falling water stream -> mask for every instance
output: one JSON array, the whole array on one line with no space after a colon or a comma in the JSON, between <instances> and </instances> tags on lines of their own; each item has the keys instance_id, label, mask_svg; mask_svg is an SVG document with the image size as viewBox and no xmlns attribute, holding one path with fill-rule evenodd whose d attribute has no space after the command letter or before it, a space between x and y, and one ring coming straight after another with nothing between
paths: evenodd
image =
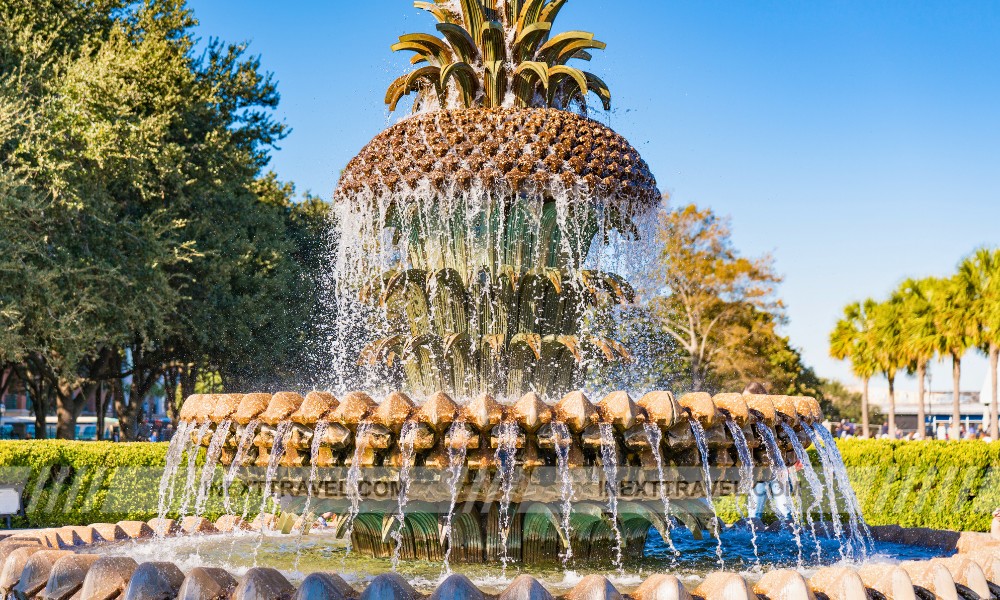
<instances>
[{"instance_id":1,"label":"falling water stream","mask_svg":"<svg viewBox=\"0 0 1000 600\"><path fill-rule=\"evenodd\" d=\"M195 433L196 439L188 449L187 476L179 514L181 518L187 515L187 511L194 495L193 491L196 487L197 477L197 459L199 454L201 442L207 433L212 423L207 421L196 429Z\"/></svg>"},{"instance_id":2,"label":"falling water stream","mask_svg":"<svg viewBox=\"0 0 1000 600\"><path fill-rule=\"evenodd\" d=\"M713 486L706 433L700 421L694 418L689 419L701 459L703 475L703 483L706 499L715 519L713 526L715 527L715 536L717 540L716 554L720 567L724 569L723 551L720 521L713 497Z\"/></svg>"},{"instance_id":3,"label":"falling water stream","mask_svg":"<svg viewBox=\"0 0 1000 600\"><path fill-rule=\"evenodd\" d=\"M447 450L449 458L448 481L450 492L450 503L444 526L441 533L442 540L447 544L444 557L443 571L447 574L451 574L449 561L451 552L452 530L453 521L460 489L460 484L465 465L469 436L463 421L456 420L451 426L446 437L450 442Z\"/></svg>"},{"instance_id":4,"label":"falling water stream","mask_svg":"<svg viewBox=\"0 0 1000 600\"><path fill-rule=\"evenodd\" d=\"M361 464L369 441L372 424L367 421L358 424L355 434L355 446L352 461L346 476L346 491L350 505L346 523L345 537L347 546L345 556L350 554L353 548L352 540L355 521L360 513L361 497L360 489L361 471Z\"/></svg>"},{"instance_id":5,"label":"falling water stream","mask_svg":"<svg viewBox=\"0 0 1000 600\"><path fill-rule=\"evenodd\" d=\"M747 519L751 534L751 540L756 566L761 566L757 538L756 522L750 504L754 486L754 465L751 451L743 429L731 418L727 418L726 423L734 442L740 462L740 478L738 493L747 497L746 509Z\"/></svg>"},{"instance_id":6,"label":"falling water stream","mask_svg":"<svg viewBox=\"0 0 1000 600\"><path fill-rule=\"evenodd\" d=\"M323 440L329 425L327 421L319 420L315 426L310 446L310 469L306 492L306 497L301 515L301 525L296 543L296 550L295 569L298 570L299 563L301 556L302 541L313 520L310 514L311 504L315 494L315 489L319 476L318 460Z\"/></svg>"},{"instance_id":7,"label":"falling water stream","mask_svg":"<svg viewBox=\"0 0 1000 600\"><path fill-rule=\"evenodd\" d=\"M622 533L618 521L618 457L617 444L612 425L608 423L599 423L601 447L601 459L604 472L608 497L608 508L616 542L614 564L620 575L624 574L623 558L624 544Z\"/></svg>"},{"instance_id":8,"label":"falling water stream","mask_svg":"<svg viewBox=\"0 0 1000 600\"><path fill-rule=\"evenodd\" d=\"M672 525L670 502L665 479L665 472L661 453L662 433L656 423L645 423L644 428L657 468L657 487L663 507L663 514L667 527L665 541L674 557L674 563L680 554L674 544L671 533Z\"/></svg>"},{"instance_id":9,"label":"falling water stream","mask_svg":"<svg viewBox=\"0 0 1000 600\"><path fill-rule=\"evenodd\" d=\"M276 504L276 496L272 489L280 462L284 455L286 447L286 438L290 432L293 425L292 421L282 421L276 426L267 468L265 475L265 480L258 515L260 522L260 535L254 550L254 565L256 565L259 552L268 528L264 518L267 513L269 501Z\"/></svg>"},{"instance_id":10,"label":"falling water stream","mask_svg":"<svg viewBox=\"0 0 1000 600\"><path fill-rule=\"evenodd\" d=\"M393 573L397 571L403 546L405 522L405 511L409 496L409 490L417 427L416 423L408 421L404 425L400 433L399 445L400 452L399 492L396 517L397 527L392 535L395 542L395 546L391 560Z\"/></svg>"},{"instance_id":11,"label":"falling water stream","mask_svg":"<svg viewBox=\"0 0 1000 600\"><path fill-rule=\"evenodd\" d=\"M185 451L190 442L191 433L194 423L189 421L180 422L176 431L168 446L165 469L160 481L159 486L158 516L161 520L165 518L173 501L174 491L173 480L179 469Z\"/></svg>"},{"instance_id":12,"label":"falling water stream","mask_svg":"<svg viewBox=\"0 0 1000 600\"><path fill-rule=\"evenodd\" d=\"M847 509L851 526L851 534L860 546L862 557L867 555L868 549L874 547L874 542L870 531L864 520L859 502L849 480L845 465L831 433L825 428L819 425L814 425L813 430L819 435L823 442L818 451L826 453L836 479Z\"/></svg>"},{"instance_id":13,"label":"falling water stream","mask_svg":"<svg viewBox=\"0 0 1000 600\"><path fill-rule=\"evenodd\" d=\"M202 470L198 492L195 502L195 516L201 516L204 511L215 475L216 467L224 445L230 432L231 421L227 419L221 422L213 434L207 451L204 465Z\"/></svg>"},{"instance_id":14,"label":"falling water stream","mask_svg":"<svg viewBox=\"0 0 1000 600\"><path fill-rule=\"evenodd\" d=\"M821 463L831 517L831 522L834 535L837 541L840 554L842 559L846 559L849 555L853 554L853 548L849 547L846 553L844 547L843 528L837 502L835 477L832 462L822 445L819 436L813 428L807 427L804 429L816 449ZM846 542L850 546L852 542L849 538Z\"/></svg>"},{"instance_id":15,"label":"falling water stream","mask_svg":"<svg viewBox=\"0 0 1000 600\"><path fill-rule=\"evenodd\" d=\"M815 521L812 514L821 508L823 496L823 486L812 465L811 461L796 432L789 424L782 422L781 427L789 440L804 474L812 499L810 506L804 511L809 529L815 543L816 551L815 556L817 560L821 559L822 553L822 545L817 534Z\"/></svg>"},{"instance_id":16,"label":"falling water stream","mask_svg":"<svg viewBox=\"0 0 1000 600\"><path fill-rule=\"evenodd\" d=\"M520 430L515 422L507 422L497 426L497 445L495 456L501 489L501 500L498 513L499 518L502 573L502 577L506 578L507 568L509 560L508 545L511 523L510 509L514 485L517 443Z\"/></svg>"},{"instance_id":17,"label":"falling water stream","mask_svg":"<svg viewBox=\"0 0 1000 600\"><path fill-rule=\"evenodd\" d=\"M802 565L801 516L796 508L788 470L780 448L777 443L774 430L765 423L760 423L758 429L765 444L765 449L776 481L780 483L782 493L788 500L788 508L789 515L781 515L782 510L778 506L777 499L773 497L770 491L768 493L777 514L782 518L791 517L793 533L796 543L798 554L798 566Z\"/></svg>"},{"instance_id":18,"label":"falling water stream","mask_svg":"<svg viewBox=\"0 0 1000 600\"><path fill-rule=\"evenodd\" d=\"M230 492L231 486L238 474L239 470L245 462L260 423L258 420L252 420L246 425L238 442L236 451L233 459L223 478L223 486L224 508L228 514L234 514L231 505ZM249 489L246 494L247 498L249 497ZM245 511L243 517L246 518Z\"/></svg>"},{"instance_id":19,"label":"falling water stream","mask_svg":"<svg viewBox=\"0 0 1000 600\"><path fill-rule=\"evenodd\" d=\"M572 545L572 529L571 525L572 503L574 495L574 489L572 476L569 470L569 453L572 441L568 428L563 422L552 422L551 427L553 433L557 462L558 477L560 482L560 514L562 528L567 542L565 550L561 558L565 569L573 556Z\"/></svg>"}]
</instances>

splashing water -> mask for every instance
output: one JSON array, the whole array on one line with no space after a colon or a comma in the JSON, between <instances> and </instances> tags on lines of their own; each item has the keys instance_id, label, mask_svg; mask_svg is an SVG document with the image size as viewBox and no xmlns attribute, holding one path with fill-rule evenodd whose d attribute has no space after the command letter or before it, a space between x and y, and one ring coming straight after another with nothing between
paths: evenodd
<instances>
[{"instance_id":1,"label":"splashing water","mask_svg":"<svg viewBox=\"0 0 1000 600\"><path fill-rule=\"evenodd\" d=\"M516 423L510 422L497 425L497 446L495 455L502 495L499 507L499 514L501 562L502 566L501 577L506 578L507 568L509 560L508 546L511 523L510 509L513 491L516 461L517 442L520 431Z\"/></svg>"},{"instance_id":2,"label":"splashing water","mask_svg":"<svg viewBox=\"0 0 1000 600\"><path fill-rule=\"evenodd\" d=\"M810 438L817 451L821 463L831 517L832 526L835 538L838 542L839 553L842 559L846 559L854 553L851 539L843 540L843 528L837 502L835 486L835 477L831 461L821 443L818 435L813 428L805 426L804 430ZM848 546L845 552L845 541Z\"/></svg>"},{"instance_id":3,"label":"splashing water","mask_svg":"<svg viewBox=\"0 0 1000 600\"><path fill-rule=\"evenodd\" d=\"M395 546L391 560L393 573L397 571L403 546L405 521L405 509L408 502L408 498L417 426L415 422L406 422L401 430L399 442L400 452L399 492L396 518L398 526L392 535L395 542Z\"/></svg>"},{"instance_id":4,"label":"splashing water","mask_svg":"<svg viewBox=\"0 0 1000 600\"><path fill-rule=\"evenodd\" d=\"M812 497L812 501L808 509L804 511L810 531L816 545L816 560L820 559L822 555L822 546L817 535L815 522L812 515L821 507L823 495L823 487L811 463L810 459L797 434L793 428L786 423L781 423L783 430L790 441L797 458L802 467L803 472ZM807 425L803 427L808 429Z\"/></svg>"},{"instance_id":5,"label":"splashing water","mask_svg":"<svg viewBox=\"0 0 1000 600\"><path fill-rule=\"evenodd\" d=\"M207 421L199 426L195 432L196 440L188 448L188 452L187 475L184 492L178 517L182 518L187 515L187 511L194 495L193 492L196 486L197 474L197 459L200 452L201 444L211 425L211 421Z\"/></svg>"},{"instance_id":6,"label":"splashing water","mask_svg":"<svg viewBox=\"0 0 1000 600\"><path fill-rule=\"evenodd\" d=\"M600 422L599 427L601 442L601 459L606 481L606 490L608 494L608 509L611 516L611 523L614 530L616 543L614 565L620 576L624 574L623 558L624 544L622 533L618 521L618 467L617 444L611 424Z\"/></svg>"},{"instance_id":7,"label":"splashing water","mask_svg":"<svg viewBox=\"0 0 1000 600\"><path fill-rule=\"evenodd\" d=\"M561 524L566 540L566 547L561 559L565 569L573 556L572 545L572 530L571 523L572 503L574 495L574 489L572 477L569 468L569 452L572 442L568 428L563 422L552 422L551 428L554 435L558 475L560 483L560 510Z\"/></svg>"},{"instance_id":8,"label":"splashing water","mask_svg":"<svg viewBox=\"0 0 1000 600\"><path fill-rule=\"evenodd\" d=\"M701 459L703 475L703 482L707 501L715 519L716 535L717 542L716 555L721 569L725 569L725 564L723 558L723 551L720 520L718 514L713 498L711 470L709 459L709 449L707 443L707 438L705 430L700 421L694 418L689 418L690 423Z\"/></svg>"},{"instance_id":9,"label":"splashing water","mask_svg":"<svg viewBox=\"0 0 1000 600\"><path fill-rule=\"evenodd\" d=\"M306 497L301 515L303 524L299 530L296 546L295 570L298 570L301 554L302 540L311 521L310 509L315 492L314 488L319 477L319 467L317 462L321 449L323 439L328 428L328 422L320 419L315 426L310 447L310 470L306 493Z\"/></svg>"},{"instance_id":10,"label":"splashing water","mask_svg":"<svg viewBox=\"0 0 1000 600\"><path fill-rule=\"evenodd\" d=\"M787 466L785 462L780 448L777 443L774 430L768 425L760 422L758 429L765 444L766 453L774 471L775 480L781 484L782 493L787 496L790 506L784 507L788 514L778 515L782 518L791 517L793 533L798 552L798 564L800 568L803 563L802 555L801 524L801 516L796 508ZM772 494L768 485L768 495L777 514L784 511Z\"/></svg>"},{"instance_id":11,"label":"splashing water","mask_svg":"<svg viewBox=\"0 0 1000 600\"><path fill-rule=\"evenodd\" d=\"M451 494L451 500L442 531L442 538L447 545L445 552L443 570L447 574L451 575L450 560L453 521L460 489L460 483L465 466L469 435L464 426L464 422L457 420L450 427L446 439L450 440L448 451L449 458L448 483Z\"/></svg>"},{"instance_id":12,"label":"splashing water","mask_svg":"<svg viewBox=\"0 0 1000 600\"><path fill-rule=\"evenodd\" d=\"M166 465L159 484L158 515L160 519L165 519L173 500L174 492L173 480L177 473L184 453L190 442L191 432L195 424L189 421L181 421L169 444L166 456Z\"/></svg>"},{"instance_id":13,"label":"splashing water","mask_svg":"<svg viewBox=\"0 0 1000 600\"><path fill-rule=\"evenodd\" d=\"M755 518L750 505L753 494L754 480L754 464L748 441L742 428L731 418L727 418L726 423L734 442L740 462L740 479L738 489L738 493L747 497L747 520L751 533L751 541L756 565L760 567L760 561Z\"/></svg>"},{"instance_id":14,"label":"splashing water","mask_svg":"<svg viewBox=\"0 0 1000 600\"><path fill-rule=\"evenodd\" d=\"M842 496L845 500L851 525L852 534L860 545L862 556L867 556L869 548L874 548L874 542L869 528L863 518L860 503L850 483L843 460L832 434L822 426L814 425L813 428L823 441L823 452L826 452L831 463Z\"/></svg>"},{"instance_id":15,"label":"splashing water","mask_svg":"<svg viewBox=\"0 0 1000 600\"><path fill-rule=\"evenodd\" d=\"M215 469L222 451L223 446L230 432L231 421L227 419L221 422L212 436L206 455L205 463L203 467L197 497L195 503L195 516L201 516L204 511L215 475Z\"/></svg>"},{"instance_id":16,"label":"splashing water","mask_svg":"<svg viewBox=\"0 0 1000 600\"><path fill-rule=\"evenodd\" d=\"M353 548L352 538L355 520L360 513L361 497L360 491L361 469L361 463L369 441L372 424L366 421L358 424L355 436L355 447L352 461L346 476L346 492L351 505L347 516L345 537L347 542L346 555L350 555Z\"/></svg>"},{"instance_id":17,"label":"splashing water","mask_svg":"<svg viewBox=\"0 0 1000 600\"><path fill-rule=\"evenodd\" d=\"M658 426L653 423L644 423L644 429L648 440L656 463L658 479L657 482L657 487L663 507L663 514L667 527L665 541L674 557L674 563L676 563L676 559L680 554L674 544L671 533L672 526L670 500L666 487L665 472L661 453L662 433Z\"/></svg>"},{"instance_id":18,"label":"splashing water","mask_svg":"<svg viewBox=\"0 0 1000 600\"><path fill-rule=\"evenodd\" d=\"M256 436L256 432L260 424L259 420L251 420L244 429L243 433L238 442L236 451L233 459L223 479L223 487L224 507L228 515L233 513L231 503L230 492L231 486L247 458L252 442ZM246 518L247 506L245 502L243 518ZM249 498L249 490L246 497Z\"/></svg>"},{"instance_id":19,"label":"splashing water","mask_svg":"<svg viewBox=\"0 0 1000 600\"><path fill-rule=\"evenodd\" d=\"M286 438L289 434L293 425L292 421L281 421L276 427L267 469L265 475L265 481L258 516L260 520L260 535L254 550L254 563L256 567L259 552L268 528L265 522L264 516L267 512L267 505L270 500L273 506L277 504L276 494L272 489L279 465L286 448Z\"/></svg>"}]
</instances>

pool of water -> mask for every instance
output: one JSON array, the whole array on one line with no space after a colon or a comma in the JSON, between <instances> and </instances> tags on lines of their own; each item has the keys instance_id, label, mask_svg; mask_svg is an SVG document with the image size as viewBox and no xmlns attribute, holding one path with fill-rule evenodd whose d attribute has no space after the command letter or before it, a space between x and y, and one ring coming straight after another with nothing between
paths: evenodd
<instances>
[{"instance_id":1,"label":"pool of water","mask_svg":"<svg viewBox=\"0 0 1000 600\"><path fill-rule=\"evenodd\" d=\"M362 585L377 575L391 570L391 561L367 558L355 553L348 553L344 541L322 532L302 537L295 535L266 535L245 532L233 535L190 536L151 541L137 541L96 548L92 552L130 556L139 561L171 561L186 570L199 566L223 567L237 575L256 565L275 567L293 582L301 581L307 574L319 571L335 572L354 585ZM645 559L628 563L621 572L611 564L552 563L527 567L512 562L504 575L499 565L451 565L451 572L463 573L486 592L500 592L519 574L530 573L553 591L567 591L587 575L595 573L605 575L623 592L629 591L653 573L672 573L693 589L708 572L723 570L716 553L717 544L713 539L696 540L687 529L673 530L672 538L680 557L675 556L654 529L647 539ZM767 571L779 568L797 568L807 576L821 566L858 563L842 559L836 539L819 538L820 547L817 552L816 541L809 536L802 540L802 563L795 537L790 532L758 532L757 539L759 562L754 553L751 534L748 530L730 528L722 534L722 561L726 571L739 572L753 582ZM422 561L401 561L397 570L419 591L430 591L449 573L442 564ZM890 563L941 556L941 551L928 548L879 543L866 562Z\"/></svg>"}]
</instances>

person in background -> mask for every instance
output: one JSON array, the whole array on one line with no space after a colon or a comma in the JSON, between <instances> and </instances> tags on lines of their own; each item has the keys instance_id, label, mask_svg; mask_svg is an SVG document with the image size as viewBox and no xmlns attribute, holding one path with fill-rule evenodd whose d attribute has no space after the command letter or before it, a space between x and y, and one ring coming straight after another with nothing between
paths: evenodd
<instances>
[{"instance_id":1,"label":"person in background","mask_svg":"<svg viewBox=\"0 0 1000 600\"><path fill-rule=\"evenodd\" d=\"M743 395L766 395L767 391L764 385L758 382L751 382L745 386L743 391Z\"/></svg>"}]
</instances>

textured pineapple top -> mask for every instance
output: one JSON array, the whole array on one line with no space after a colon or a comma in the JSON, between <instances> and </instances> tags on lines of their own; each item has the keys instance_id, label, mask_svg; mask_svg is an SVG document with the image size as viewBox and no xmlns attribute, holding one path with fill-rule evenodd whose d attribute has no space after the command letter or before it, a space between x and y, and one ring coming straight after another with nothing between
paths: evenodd
<instances>
[{"instance_id":1,"label":"textured pineapple top","mask_svg":"<svg viewBox=\"0 0 1000 600\"><path fill-rule=\"evenodd\" d=\"M655 180L646 163L625 138L596 121L570 112L554 109L495 108L440 111L413 116L387 129L373 139L347 166L335 196L339 200L345 200L363 193L417 193L427 185L439 192L483 187L499 193L548 195L560 190L581 192L596 199L613 200L642 207L656 204L660 197Z\"/></svg>"}]
</instances>

